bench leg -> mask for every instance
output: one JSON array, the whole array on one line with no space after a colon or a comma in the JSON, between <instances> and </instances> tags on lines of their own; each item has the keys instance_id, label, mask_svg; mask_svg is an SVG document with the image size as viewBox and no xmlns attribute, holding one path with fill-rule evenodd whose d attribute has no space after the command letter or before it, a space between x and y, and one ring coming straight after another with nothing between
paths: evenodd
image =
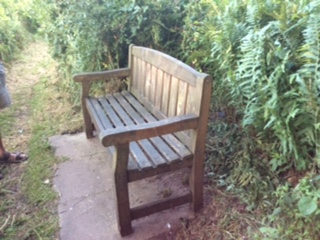
<instances>
[{"instance_id":1,"label":"bench leg","mask_svg":"<svg viewBox=\"0 0 320 240\"><path fill-rule=\"evenodd\" d=\"M127 174L127 167L129 151L129 143L124 144L120 144L116 146L116 151L114 155L114 165L113 163L114 171L114 177L116 194L117 214L118 226L121 236L125 236L130 234L133 232L131 222L130 206L129 199L129 194Z\"/></svg>"},{"instance_id":2,"label":"bench leg","mask_svg":"<svg viewBox=\"0 0 320 240\"><path fill-rule=\"evenodd\" d=\"M190 186L192 194L192 209L196 212L200 210L203 206L203 176L204 172L203 168L203 164L197 164L193 164L191 171L190 180ZM194 159L194 163L195 163L196 159Z\"/></svg>"},{"instance_id":3,"label":"bench leg","mask_svg":"<svg viewBox=\"0 0 320 240\"><path fill-rule=\"evenodd\" d=\"M93 132L93 126L90 116L86 107L85 105L83 108L84 125L85 129L85 131L87 139L93 138L94 137Z\"/></svg>"}]
</instances>

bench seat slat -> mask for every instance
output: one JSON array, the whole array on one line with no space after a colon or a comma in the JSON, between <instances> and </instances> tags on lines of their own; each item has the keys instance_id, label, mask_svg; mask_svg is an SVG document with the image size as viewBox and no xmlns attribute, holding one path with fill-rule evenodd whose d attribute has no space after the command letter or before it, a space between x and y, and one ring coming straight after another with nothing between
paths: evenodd
<instances>
[{"instance_id":1,"label":"bench seat slat","mask_svg":"<svg viewBox=\"0 0 320 240\"><path fill-rule=\"evenodd\" d=\"M156 143L160 145L161 148L159 149L154 145L148 140L147 139L139 141L139 143L141 147L145 152L145 153L148 157L148 158L153 165L154 167L158 167L164 164L166 164L172 161L179 159L179 156L172 151L162 140L161 142L161 138L158 137L154 139L157 139ZM146 122L144 118L138 113L136 111L126 100L120 93L116 93L112 96L114 96L121 106L132 119L135 123L136 124L140 123L144 123ZM163 155L167 156L167 161L162 155L160 154L165 154Z\"/></svg>"},{"instance_id":2,"label":"bench seat slat","mask_svg":"<svg viewBox=\"0 0 320 240\"><path fill-rule=\"evenodd\" d=\"M155 163L158 166L169 163L172 161L179 159L179 156L172 151L160 137L155 137L148 140L141 146L149 148L148 152L149 156ZM136 111L123 96L122 94L118 93L117 93L113 95L115 96L115 97L119 102L122 106L124 108L129 112L130 112L130 116L132 117L136 124L148 122L145 118ZM160 155L162 154L168 159L166 159ZM150 140L154 145L153 145L148 141Z\"/></svg>"},{"instance_id":3,"label":"bench seat slat","mask_svg":"<svg viewBox=\"0 0 320 240\"><path fill-rule=\"evenodd\" d=\"M154 168L153 164L152 164L144 153L144 152L141 148L137 143L138 142L130 142L130 152L132 155L135 161L139 167L140 170L145 170L150 168Z\"/></svg>"},{"instance_id":4,"label":"bench seat slat","mask_svg":"<svg viewBox=\"0 0 320 240\"><path fill-rule=\"evenodd\" d=\"M141 169L139 165L137 164L133 158L131 153L129 154L128 165L128 169L129 171L133 170L134 171L138 170L140 171ZM115 152L115 147L113 146L109 146L111 147L108 147L109 152L114 156Z\"/></svg>"},{"instance_id":5,"label":"bench seat slat","mask_svg":"<svg viewBox=\"0 0 320 240\"><path fill-rule=\"evenodd\" d=\"M86 104L91 115L93 115L93 118L92 118L95 122L95 124L99 131L100 131L103 129L113 128L112 127L112 125L109 120L104 113L97 99L93 98L89 97L91 98L86 99Z\"/></svg>"},{"instance_id":6,"label":"bench seat slat","mask_svg":"<svg viewBox=\"0 0 320 240\"><path fill-rule=\"evenodd\" d=\"M110 94L107 98L110 103L110 104L105 100L99 100L102 101L102 106L106 107L103 111L108 114L110 119L114 122L111 123L115 126L133 125L134 124L130 118ZM143 151L140 147L137 142L131 142L130 145L130 152L134 160L137 164L139 169L147 169L155 166L153 166L153 165L145 155Z\"/></svg>"},{"instance_id":7,"label":"bench seat slat","mask_svg":"<svg viewBox=\"0 0 320 240\"><path fill-rule=\"evenodd\" d=\"M100 97L99 100L104 109L104 110L111 120L112 122L113 127L121 126L125 126L124 125L122 121L118 116L112 107L106 99L102 97Z\"/></svg>"},{"instance_id":8,"label":"bench seat slat","mask_svg":"<svg viewBox=\"0 0 320 240\"><path fill-rule=\"evenodd\" d=\"M126 91L122 93L116 93L112 95L108 95L105 97L99 97L98 99L90 97L87 101L87 103L90 113L94 115L94 119L98 119L95 124L99 127L99 130L123 126L127 126L139 124L147 122L154 122L158 120L140 104L129 92ZM172 134L168 134L160 137L155 137L148 139L144 139L137 142L130 142L130 150L128 168L129 171L145 171L152 168L159 167L175 162L179 162L187 158L192 156L191 152ZM110 151L114 154L114 147L110 147Z\"/></svg>"},{"instance_id":9,"label":"bench seat slat","mask_svg":"<svg viewBox=\"0 0 320 240\"><path fill-rule=\"evenodd\" d=\"M132 154L135 160L142 170L143 169L147 169L156 166L154 162L150 160L152 159L144 153L150 149L148 145L148 140L141 140L138 145L138 142L134 142L130 143L130 151ZM128 114L124 109L118 102L113 95L109 95L105 98L109 101L113 108L115 112L109 112L107 108L105 110L107 114L113 113L117 113L117 114L121 119L124 122L117 126L131 125L135 124ZM145 148L141 148L141 145L146 146ZM114 116L110 115L110 117L112 120ZM151 154L152 155L153 151Z\"/></svg>"},{"instance_id":10,"label":"bench seat slat","mask_svg":"<svg viewBox=\"0 0 320 240\"><path fill-rule=\"evenodd\" d=\"M86 102L87 106L91 106L92 107L88 108L90 110L90 114L94 114L96 117L93 119L100 119L99 123L97 120L96 125L99 126L105 129L109 128L113 128L113 126L112 124L106 116L103 109L100 104L102 102L100 101L99 103L98 99L96 99L91 97L87 99L86 98ZM134 160L132 156L132 154L130 154L128 162L128 168L129 170L134 169L141 169L141 166L137 164ZM113 156L114 152L115 154L115 149L113 145L112 147L109 147L109 150ZM133 148L134 149L135 149L134 145Z\"/></svg>"},{"instance_id":11,"label":"bench seat slat","mask_svg":"<svg viewBox=\"0 0 320 240\"><path fill-rule=\"evenodd\" d=\"M131 118L130 117L117 101L114 97L113 95L107 95L106 98L107 100L110 104L116 113L121 119L124 124L125 125L127 126L131 125L135 125ZM124 126L123 125L119 125L122 126ZM108 112L107 113L108 115Z\"/></svg>"},{"instance_id":12,"label":"bench seat slat","mask_svg":"<svg viewBox=\"0 0 320 240\"><path fill-rule=\"evenodd\" d=\"M175 137L171 134L170 134L162 136L162 137L176 152L182 159L184 156L188 156L192 154L188 148L183 144ZM137 109L137 111L144 115L145 119L149 122L153 122L158 120L139 103L129 92L126 91L121 94Z\"/></svg>"}]
</instances>

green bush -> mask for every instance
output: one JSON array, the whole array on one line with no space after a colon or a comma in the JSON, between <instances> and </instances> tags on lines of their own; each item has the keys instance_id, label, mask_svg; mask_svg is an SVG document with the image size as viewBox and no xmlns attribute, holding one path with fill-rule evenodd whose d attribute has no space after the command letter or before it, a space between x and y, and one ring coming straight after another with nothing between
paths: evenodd
<instances>
[{"instance_id":1,"label":"green bush","mask_svg":"<svg viewBox=\"0 0 320 240\"><path fill-rule=\"evenodd\" d=\"M52 19L55 19L49 30L49 40L54 50L54 56L60 60L62 71L69 80L70 74L81 71L91 71L105 69L111 69L126 66L127 63L128 45L132 43L155 48L176 55L181 41L181 34L184 15L182 3L175 3L169 0L155 1L134 1L122 0L112 1L108 0L100 1L95 0L83 1L71 0L67 2L55 1L55 10L52 15Z\"/></svg>"},{"instance_id":2,"label":"green bush","mask_svg":"<svg viewBox=\"0 0 320 240\"><path fill-rule=\"evenodd\" d=\"M276 200L274 207L269 209L269 214L262 219L263 225L255 235L255 239L271 240L272 239L288 239L292 240L299 239L318 239L320 232L320 228L318 224L320 217L320 210L318 206L318 202L320 198L319 183L320 175L312 175L302 178L299 184L293 188L288 185L279 186L273 194L273 196Z\"/></svg>"},{"instance_id":3,"label":"green bush","mask_svg":"<svg viewBox=\"0 0 320 240\"><path fill-rule=\"evenodd\" d=\"M12 0L0 0L0 57L4 62L8 62L12 61L15 57L25 45L32 37L31 33L36 33L40 26L48 20L46 12L47 12L47 5L40 0L22 0L18 1Z\"/></svg>"},{"instance_id":4,"label":"green bush","mask_svg":"<svg viewBox=\"0 0 320 240\"><path fill-rule=\"evenodd\" d=\"M12 60L14 56L23 46L26 36L26 32L22 26L21 22L20 22L18 14L19 10L19 6L14 3L15 1L0 0L0 57L4 62L8 62Z\"/></svg>"},{"instance_id":5,"label":"green bush","mask_svg":"<svg viewBox=\"0 0 320 240\"><path fill-rule=\"evenodd\" d=\"M189 63L208 71L214 76L215 84L214 88L215 110L225 108L233 124L240 119L242 130L257 140L256 146L268 154L268 161L273 172L281 172L293 167L299 170L306 170L313 166L319 160L319 124L320 120L319 111L319 43L320 39L319 30L319 1L232 1L225 5L219 5L211 1L204 0L194 4L190 4L188 9L189 17L186 26L184 49Z\"/></svg>"},{"instance_id":6,"label":"green bush","mask_svg":"<svg viewBox=\"0 0 320 240\"><path fill-rule=\"evenodd\" d=\"M70 77L75 73L119 68L127 65L128 47L130 43L155 48L176 56L180 53L179 48L182 38L181 34L183 25L184 11L184 2L188 2L188 0L177 1L173 2L169 0L148 1L136 0L94 0L84 1L71 0L63 2L54 0L51 14L52 24L46 28L46 33L47 37L53 50L53 55L59 63L59 70L64 80L58 86L69 92L73 102L79 103L79 84L75 84Z\"/></svg>"},{"instance_id":7,"label":"green bush","mask_svg":"<svg viewBox=\"0 0 320 240\"><path fill-rule=\"evenodd\" d=\"M253 1L246 0L222 1L199 0L186 6L187 14L183 37L183 51L188 62L199 69L210 73L214 80L212 103L214 122L209 123L208 156L206 167L210 177L219 184L236 193L247 206L247 210L258 209L266 214L265 225L257 239L308 239L308 237L318 236L320 230L310 223L319 220L318 200L319 192L307 184L309 178L303 178L298 186L286 186L286 192L280 192L287 180L288 170L296 172L298 182L302 173L309 172L313 175L319 171L320 117L319 113L320 101L320 69L319 65L320 55L320 1L293 1L263 0ZM281 209L281 214L274 216L272 212ZM291 200L291 205L281 199ZM302 215L307 213L312 210L312 215Z\"/></svg>"}]
</instances>

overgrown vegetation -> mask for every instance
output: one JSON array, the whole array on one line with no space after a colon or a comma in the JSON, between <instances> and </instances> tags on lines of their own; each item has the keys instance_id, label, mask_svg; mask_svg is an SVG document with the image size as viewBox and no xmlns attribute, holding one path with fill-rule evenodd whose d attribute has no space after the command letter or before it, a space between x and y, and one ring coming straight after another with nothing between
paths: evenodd
<instances>
[{"instance_id":1,"label":"overgrown vegetation","mask_svg":"<svg viewBox=\"0 0 320 240\"><path fill-rule=\"evenodd\" d=\"M49 20L48 15L46 11L49 5L40 0L23 0L19 1L13 0L0 0L0 58L3 62L8 63L14 59L19 52L23 49L27 42L31 40L33 36L31 33L36 33L40 29L40 25L45 24Z\"/></svg>"},{"instance_id":2,"label":"overgrown vegetation","mask_svg":"<svg viewBox=\"0 0 320 240\"><path fill-rule=\"evenodd\" d=\"M129 1L125 0L109 1L101 1L95 0L83 1L72 0L65 2L56 1L55 9L52 13L53 24L48 29L48 39L53 48L53 54L61 63L60 71L67 81L64 84L65 89L73 94L79 90L70 80L72 74L76 72L110 69L126 66L127 62L128 46L131 43L147 46L162 50L165 50L173 54L179 49L184 15L184 4L168 0L156 1L146 0Z\"/></svg>"},{"instance_id":3,"label":"overgrown vegetation","mask_svg":"<svg viewBox=\"0 0 320 240\"><path fill-rule=\"evenodd\" d=\"M247 203L247 209L256 212L262 210L267 216L262 222L269 227L262 227L260 234L254 234L256 238L273 239L295 239L308 238L315 239L320 233L320 228L309 223L318 221L318 191L316 187L312 187L319 175L319 107L320 103L319 92L319 66L320 48L319 19L320 1L232 1L227 3L202 0L188 6L188 13L192 17L187 21L183 48L189 63L212 74L215 80L215 88L212 105L216 120L210 124L214 138L209 138L211 149L207 165L214 179L224 184L228 190L238 193L242 200Z\"/></svg>"},{"instance_id":4,"label":"overgrown vegetation","mask_svg":"<svg viewBox=\"0 0 320 240\"><path fill-rule=\"evenodd\" d=\"M219 232L221 239L239 238L245 232L249 239L316 239L320 232L320 227L316 224L320 215L319 201L320 127L320 0L266 0L196 0L182 0L178 1L160 0L155 1L127 0L97 0L81 1L71 0L41 2L43 11L38 11L35 19L28 17L31 10L26 8L24 15L33 26L44 26L42 31L52 46L53 56L61 63L59 68L64 80L58 83L59 89L67 92L73 101L79 97L78 88L71 80L71 75L76 72L118 68L127 65L127 50L130 43L156 48L177 57L198 69L212 75L214 79L214 89L212 97L212 112L209 124L206 169L207 177L212 185L228 194L234 194L245 206L245 214L255 214L256 224L233 228L239 229L238 234L229 228L235 224L230 214L229 220L217 225L227 230ZM20 39L18 34L12 34L18 27L8 28L2 21L0 25L0 46L1 57L8 57L11 50L20 44L9 45ZM0 9L0 19L8 20L11 15ZM51 23L41 13L45 10L50 10ZM10 6L0 0L0 6ZM40 1L32 1L39 8Z\"/></svg>"}]
</instances>

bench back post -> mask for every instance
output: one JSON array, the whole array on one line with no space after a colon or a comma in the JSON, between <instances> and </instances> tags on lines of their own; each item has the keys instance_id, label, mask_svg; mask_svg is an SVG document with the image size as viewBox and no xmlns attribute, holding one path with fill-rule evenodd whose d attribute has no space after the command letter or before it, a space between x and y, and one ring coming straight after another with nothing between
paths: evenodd
<instances>
[{"instance_id":1,"label":"bench back post","mask_svg":"<svg viewBox=\"0 0 320 240\"><path fill-rule=\"evenodd\" d=\"M131 89L131 85L132 77L131 77L133 72L134 66L133 56L132 52L133 50L134 44L130 44L129 47L128 62L128 67L130 70L130 75L128 85L128 90L130 93Z\"/></svg>"}]
</instances>

